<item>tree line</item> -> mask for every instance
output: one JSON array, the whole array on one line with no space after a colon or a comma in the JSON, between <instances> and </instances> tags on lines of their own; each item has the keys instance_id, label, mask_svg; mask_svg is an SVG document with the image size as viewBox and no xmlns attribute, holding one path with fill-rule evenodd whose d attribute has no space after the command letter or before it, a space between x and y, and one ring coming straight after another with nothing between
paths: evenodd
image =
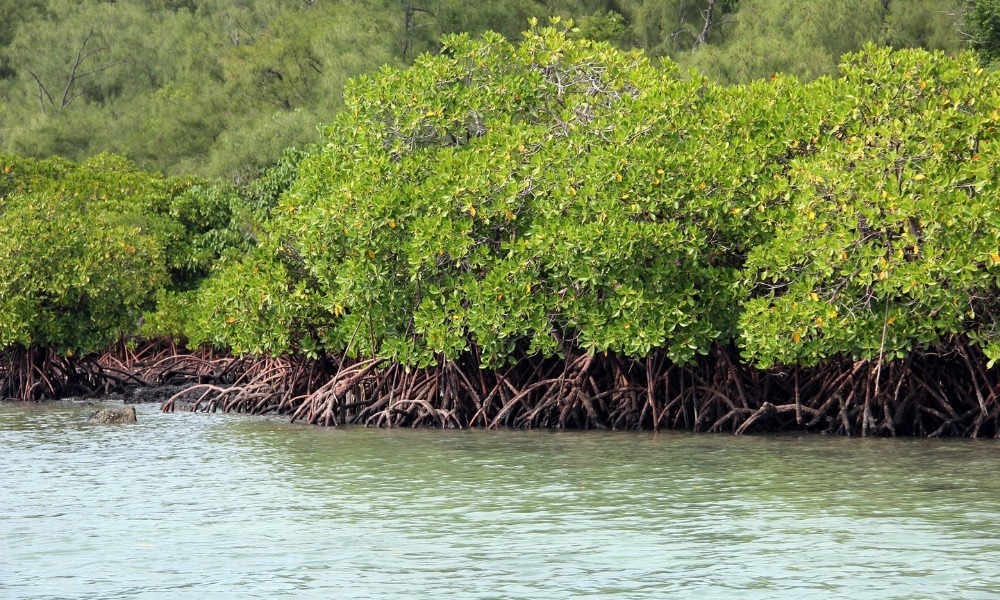
<instances>
[{"instance_id":1,"label":"tree line","mask_svg":"<svg viewBox=\"0 0 1000 600\"><path fill-rule=\"evenodd\" d=\"M179 175L228 178L238 183L252 178L277 161L283 149L321 140L315 124L330 121L344 105L341 91L349 78L381 68L409 66L421 53L441 51L440 36L450 33L495 31L512 40L519 39L527 18L555 15L575 19L580 30L572 35L611 43L621 49L642 49L649 57L664 57L720 83L740 83L782 72L807 80L835 73L842 53L858 50L867 42L954 52L973 44L987 57L996 56L996 0L825 0L546 0L489 0L469 5L451 0L360 0L348 2L259 0L236 3L214 0L82 0L1 0L0 13L0 151L39 158L58 155L79 162L106 151L124 156L144 169Z\"/></svg>"}]
</instances>

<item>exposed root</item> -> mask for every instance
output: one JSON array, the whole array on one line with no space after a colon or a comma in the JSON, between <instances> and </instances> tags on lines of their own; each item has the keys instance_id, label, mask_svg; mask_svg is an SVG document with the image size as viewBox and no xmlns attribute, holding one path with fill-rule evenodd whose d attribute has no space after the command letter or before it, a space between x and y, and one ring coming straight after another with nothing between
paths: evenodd
<instances>
[{"instance_id":1,"label":"exposed root","mask_svg":"<svg viewBox=\"0 0 1000 600\"><path fill-rule=\"evenodd\" d=\"M1000 371L985 370L986 359L978 348L955 340L949 345L880 366L868 361L830 360L816 368L764 371L739 363L737 350L720 346L690 366L675 365L661 351L639 360L567 349L563 359L522 355L516 363L500 369L482 370L475 351L457 360L443 360L426 369L412 369L382 358L358 360L341 357L235 357L207 349L185 354L170 344L120 345L99 356L75 358L40 349L8 351L0 364L0 395L29 401L75 394L101 394L134 387L179 386L184 388L163 403L163 410L220 411L287 415L294 421L325 426L356 424L383 427L417 427L676 429L740 434L787 429L864 436L1000 436Z\"/></svg>"}]
</instances>

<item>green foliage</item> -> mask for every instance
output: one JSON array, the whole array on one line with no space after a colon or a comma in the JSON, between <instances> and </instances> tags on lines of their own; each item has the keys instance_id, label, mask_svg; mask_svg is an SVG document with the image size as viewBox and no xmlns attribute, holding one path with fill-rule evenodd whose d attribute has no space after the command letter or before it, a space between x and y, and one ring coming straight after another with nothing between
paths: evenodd
<instances>
[{"instance_id":1,"label":"green foliage","mask_svg":"<svg viewBox=\"0 0 1000 600\"><path fill-rule=\"evenodd\" d=\"M123 155L147 170L244 180L274 164L285 148L319 142L315 124L332 121L343 105L341 93L348 79L386 65L404 67L422 53L440 51L442 34L495 31L512 41L519 39L528 18L558 15L578 21L580 36L669 57L720 82L742 82L783 72L805 79L834 73L841 53L858 50L867 41L956 51L963 43L956 24L960 12L951 0L893 0L884 12L882 0L716 0L713 23L700 45L709 0L491 0L470 4L453 0L369 0L357 2L258 0L236 3L224 0L83 0L0 1L0 147L0 151L35 157L59 155L79 162L104 151Z\"/></svg>"},{"instance_id":2,"label":"green foliage","mask_svg":"<svg viewBox=\"0 0 1000 600\"><path fill-rule=\"evenodd\" d=\"M51 347L66 352L91 352L102 348L129 329L152 292L168 282L164 245L160 238L171 234L169 225L144 215L144 210L162 197L164 182L139 177L116 159L102 156L79 168L60 162L34 163L4 158L2 171L9 177L0 221L0 317L0 347Z\"/></svg>"},{"instance_id":3,"label":"green foliage","mask_svg":"<svg viewBox=\"0 0 1000 600\"><path fill-rule=\"evenodd\" d=\"M272 165L284 149L317 141L316 123L330 121L342 106L341 93L348 78L390 64L400 66L422 52L440 49L439 36L446 32L498 30L511 37L519 36L527 17L555 11L571 16L612 9L606 0L571 0L544 5L530 0L479 3L473 6L451 0L346 3L267 0L236 3L213 0L158 1L42 0L1 5L0 45L0 150L35 157L60 155L79 162L105 150L124 155L145 168L174 173L243 179Z\"/></svg>"},{"instance_id":4,"label":"green foliage","mask_svg":"<svg viewBox=\"0 0 1000 600\"><path fill-rule=\"evenodd\" d=\"M719 342L741 344L747 358L765 367L781 363L810 365L834 356L893 359L962 334L996 355L1000 303L1000 214L996 210L996 127L1000 117L996 77L982 72L974 56L867 48L842 66L842 76L805 83L783 75L738 86L718 86L696 76L678 79L675 67L656 68L640 56L567 36L568 30L533 28L517 46L496 35L446 38L443 54L421 56L410 70L389 69L352 81L345 94L346 111L324 130L326 141L296 160L298 172L272 212L265 242L252 257L218 272L193 305L198 340L230 345L242 352L342 352L389 357L419 367L475 351L485 367L503 364L523 352L556 355L571 347L641 357L660 347L681 364Z\"/></svg>"},{"instance_id":5,"label":"green foliage","mask_svg":"<svg viewBox=\"0 0 1000 600\"><path fill-rule=\"evenodd\" d=\"M994 61L1000 58L1000 0L968 0L964 15L963 22L968 34L971 38L971 46L978 51L986 61Z\"/></svg>"},{"instance_id":6,"label":"green foliage","mask_svg":"<svg viewBox=\"0 0 1000 600\"><path fill-rule=\"evenodd\" d=\"M259 310L230 310L237 292L252 299L294 289L310 308L315 329L307 342L325 350L384 355L422 366L478 348L484 365L502 364L520 351L558 354L568 345L640 357L663 346L678 363L707 351L714 341L734 340L737 271L790 145L817 135L816 111L794 79L783 79L746 88L720 88L698 78L678 80L673 69L656 69L639 55L620 52L607 45L570 39L554 29L533 29L518 47L495 35L447 38L444 54L421 56L410 70L389 69L353 81L345 92L346 112L324 131L328 141L301 160L297 181L276 207L270 231L272 255L256 267L265 274L281 265L283 276L259 280L256 290L244 264L217 278L215 285L228 292L206 295L202 327L225 335L205 337L255 353L305 344L283 320L262 316Z\"/></svg>"},{"instance_id":7,"label":"green foliage","mask_svg":"<svg viewBox=\"0 0 1000 600\"><path fill-rule=\"evenodd\" d=\"M1000 230L995 133L1000 117L996 73L984 73L974 56L867 48L847 58L839 78L826 76L838 54L875 37L929 45L939 29L919 30L900 4L863 1L718 3L719 19L733 18L690 55L662 48L724 80L748 80L744 85L718 85L711 78L582 37L572 22L553 17L549 28L530 27L518 44L499 34L445 36L439 52L418 55L410 69L392 65L348 81L341 101L335 88L350 70L372 66L357 54L329 52L355 39L343 24L330 28L334 4L311 3L283 13L277 3L231 5L207 1L125 13L137 22L170 23L174 35L202 29L194 16L230 24L225 55L206 75L191 52L171 77L155 83L157 91L146 112L114 121L115 143L157 165L230 173L230 183L169 178L140 171L121 157L103 154L85 163L0 158L0 347L42 345L83 353L142 326L142 334L225 346L238 353L379 355L417 367L472 354L486 367L505 364L524 354L559 355L571 348L641 357L659 349L681 364L719 344L740 344L747 359L763 367L785 363L810 365L834 356L894 359L963 335L1000 360ZM75 101L12 126L9 144L25 153L55 152L64 145L84 157L113 104L137 99L109 73ZM645 6L593 3L583 26L590 34L623 43L638 39ZM357 34L414 49L430 43L404 18L403 30L368 28ZM415 19L431 19L428 5L392 1L384 6ZM343 109L317 132L311 125L323 101ZM441 1L432 13L442 29L457 16ZM153 61L154 48L139 46L134 59ZM280 148L310 139L317 143L281 153ZM804 78L772 74L776 64ZM308 11L309 23L291 17Z\"/></svg>"},{"instance_id":8,"label":"green foliage","mask_svg":"<svg viewBox=\"0 0 1000 600\"><path fill-rule=\"evenodd\" d=\"M223 346L238 354L252 354L277 356L300 352L313 356L320 350L318 338L330 336L328 329L329 315L318 308L322 303L315 293L309 281L302 279L293 261L291 268L280 260L274 260L274 248L262 248L239 260L234 260L226 264L204 283L195 294L186 295L174 303L173 315L184 314L173 319L181 323L191 346L212 343Z\"/></svg>"},{"instance_id":9,"label":"green foliage","mask_svg":"<svg viewBox=\"0 0 1000 600\"><path fill-rule=\"evenodd\" d=\"M860 358L903 357L915 348L929 348L953 335L966 334L974 339L989 340L996 316L1000 254L1000 213L996 211L998 152L994 139L1000 118L1000 96L995 75L984 75L974 56L967 54L955 59L922 51L895 52L870 48L850 58L834 92L844 100L831 114L814 150L790 162L788 199L772 240L755 247L747 260L746 277L752 289L741 320L746 356L765 366L776 363L812 364L838 354Z\"/></svg>"},{"instance_id":10,"label":"green foliage","mask_svg":"<svg viewBox=\"0 0 1000 600\"><path fill-rule=\"evenodd\" d=\"M880 42L895 48L921 48L929 50L941 50L953 55L966 47L961 32L961 0L926 0L901 2L896 0L890 3L890 10L886 16L883 33Z\"/></svg>"},{"instance_id":11,"label":"green foliage","mask_svg":"<svg viewBox=\"0 0 1000 600\"><path fill-rule=\"evenodd\" d=\"M78 354L100 350L119 337L134 334L141 312L152 308L158 294L192 287L222 254L247 243L233 230L232 207L238 196L221 185L197 185L191 180L165 178L137 170L131 163L114 155L98 155L80 166L60 159L41 161L0 156L0 320L0 350L12 347L47 347Z\"/></svg>"},{"instance_id":12,"label":"green foliage","mask_svg":"<svg viewBox=\"0 0 1000 600\"><path fill-rule=\"evenodd\" d=\"M700 255L695 225L662 227L655 223L673 206L642 207L635 201L656 191L656 160L665 154L660 142L668 119L696 107L701 81L681 83L636 55L615 52L610 46L571 40L550 29L532 31L518 48L494 34L477 41L463 36L447 38L444 54L421 56L409 70L384 69L376 76L356 79L345 91L346 112L325 130L328 142L301 161L297 183L277 206L271 234L279 243L272 261L284 265L317 301L316 340L324 350L384 354L412 364L429 364L439 355L455 357L477 343L487 364L503 363L523 339L531 352L557 353L565 342L591 348L641 354L666 342L669 330L690 331L689 339L678 340L676 354L680 360L721 334L704 315L725 290L714 289L709 302L696 302L697 283L719 284L680 269L689 254ZM663 88L672 90L674 105L668 109L642 102L646 94ZM251 352L265 351L282 335L262 335L259 343L240 344ZM242 318L206 301L225 323ZM249 293L251 298L273 294L271 278L262 290ZM623 114L635 115L627 128L620 123ZM250 313L251 330L258 321L258 313ZM588 169L577 168L586 157ZM284 345L302 344L301 337Z\"/></svg>"},{"instance_id":13,"label":"green foliage","mask_svg":"<svg viewBox=\"0 0 1000 600\"><path fill-rule=\"evenodd\" d=\"M834 73L841 54L858 49L867 41L877 39L882 23L881 3L877 0L829 0L822 2L803 2L799 0L742 0L730 34L722 44L702 47L692 54L690 64L714 78L723 81L737 82L768 77L779 72L807 79Z\"/></svg>"},{"instance_id":14,"label":"green foliage","mask_svg":"<svg viewBox=\"0 0 1000 600\"><path fill-rule=\"evenodd\" d=\"M297 181L299 164L308 153L313 152L313 148L305 149L289 148L284 151L276 164L257 177L248 182L244 191L242 205L248 211L244 218L248 225L266 220L269 213L277 204L281 195Z\"/></svg>"}]
</instances>

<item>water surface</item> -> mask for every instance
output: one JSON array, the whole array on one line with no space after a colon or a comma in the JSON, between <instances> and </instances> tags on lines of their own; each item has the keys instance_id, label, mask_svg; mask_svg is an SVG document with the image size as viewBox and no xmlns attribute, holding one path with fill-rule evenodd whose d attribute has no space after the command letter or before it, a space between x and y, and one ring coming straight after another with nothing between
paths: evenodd
<instances>
[{"instance_id":1,"label":"water surface","mask_svg":"<svg viewBox=\"0 0 1000 600\"><path fill-rule=\"evenodd\" d=\"M1000 596L1000 444L992 441L851 439L817 436L758 436L631 433L321 429L232 415L162 414L153 406L140 406L137 426L94 426L85 423L92 406L0 404L0 599L193 598L835 598L995 598Z\"/></svg>"}]
</instances>

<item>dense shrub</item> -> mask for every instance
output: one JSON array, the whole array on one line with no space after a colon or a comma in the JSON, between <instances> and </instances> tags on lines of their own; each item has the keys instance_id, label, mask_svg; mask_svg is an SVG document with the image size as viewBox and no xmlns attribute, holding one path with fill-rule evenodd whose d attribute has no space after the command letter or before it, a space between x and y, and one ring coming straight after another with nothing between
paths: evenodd
<instances>
[{"instance_id":1,"label":"dense shrub","mask_svg":"<svg viewBox=\"0 0 1000 600\"><path fill-rule=\"evenodd\" d=\"M746 360L763 367L781 364L813 365L835 357L896 359L956 340L982 345L989 358L1000 358L996 320L1000 299L1000 224L995 133L1000 117L997 73L983 73L975 56L868 48L847 58L839 76L806 83L781 75L744 85L726 87L605 44L573 38L569 28L532 28L516 46L498 35L448 37L440 54L420 56L409 69L386 68L347 85L344 112L323 129L323 143L286 154L280 163L248 186L161 178L106 155L80 166L60 161L2 160L0 266L0 347L42 345L88 352L135 327L144 310L146 336L171 335L257 355L322 354L377 356L418 368L470 356L483 367L498 367L527 355L549 357L582 351L640 358L659 352L681 365L719 345L740 347Z\"/></svg>"},{"instance_id":2,"label":"dense shrub","mask_svg":"<svg viewBox=\"0 0 1000 600\"><path fill-rule=\"evenodd\" d=\"M0 156L0 350L37 347L78 354L101 350L121 336L135 334L142 312L153 307L158 292L192 288L226 249L240 245L239 236L231 230L229 200L220 197L217 186L143 172L118 156L100 155L79 166L62 160L34 160Z\"/></svg>"},{"instance_id":3,"label":"dense shrub","mask_svg":"<svg viewBox=\"0 0 1000 600\"><path fill-rule=\"evenodd\" d=\"M784 75L742 86L719 86L603 44L569 39L555 29L534 29L516 47L497 36L447 38L443 54L422 57L408 70L390 69L353 81L346 91L346 112L324 129L327 141L301 159L297 181L276 207L263 251L214 278L199 321L214 341L254 353L299 349L381 355L419 366L476 350L484 366L503 363L517 353L558 354L571 347L640 357L664 347L673 361L684 362L718 342L740 344L747 358L760 364L813 363L836 354L873 358L882 348L893 357L938 343L951 334L988 338L997 286L996 150L992 138L998 116L995 76L981 72L973 56L954 58L914 50L895 53L870 47L844 64L842 77L803 84ZM296 298L292 312L273 310L263 299Z\"/></svg>"}]
</instances>

